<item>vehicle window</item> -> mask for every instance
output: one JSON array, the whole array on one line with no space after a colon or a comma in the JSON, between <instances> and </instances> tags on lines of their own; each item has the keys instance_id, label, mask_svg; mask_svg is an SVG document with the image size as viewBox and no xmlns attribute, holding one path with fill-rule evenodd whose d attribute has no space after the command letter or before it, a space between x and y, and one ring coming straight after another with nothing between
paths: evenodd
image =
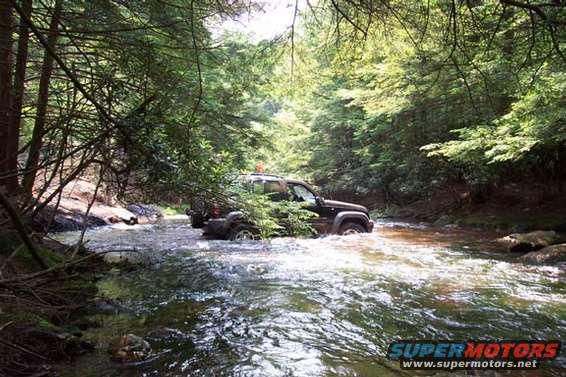
<instances>
[{"instance_id":1,"label":"vehicle window","mask_svg":"<svg viewBox=\"0 0 566 377\"><path fill-rule=\"evenodd\" d=\"M264 188L264 193L270 196L271 200L274 201L281 201L283 198L283 192L282 187L279 181L265 181Z\"/></svg>"},{"instance_id":2,"label":"vehicle window","mask_svg":"<svg viewBox=\"0 0 566 377\"><path fill-rule=\"evenodd\" d=\"M316 202L314 194L304 186L299 184L289 184L290 200L294 201L314 203Z\"/></svg>"},{"instance_id":3,"label":"vehicle window","mask_svg":"<svg viewBox=\"0 0 566 377\"><path fill-rule=\"evenodd\" d=\"M283 198L283 190L281 185L279 181L263 181L257 180L259 181L254 181L253 186L253 192L256 193L269 195L270 199L273 201L281 201Z\"/></svg>"}]
</instances>

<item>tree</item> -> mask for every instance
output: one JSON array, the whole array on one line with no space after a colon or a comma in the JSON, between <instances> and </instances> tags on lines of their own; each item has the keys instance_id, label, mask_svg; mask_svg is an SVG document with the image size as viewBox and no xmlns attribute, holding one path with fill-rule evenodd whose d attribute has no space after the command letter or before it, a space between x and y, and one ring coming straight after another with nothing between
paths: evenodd
<instances>
[{"instance_id":1,"label":"tree","mask_svg":"<svg viewBox=\"0 0 566 377\"><path fill-rule=\"evenodd\" d=\"M11 120L12 112L12 78L13 58L12 45L13 21L12 8L8 2L2 2L0 5L0 140L3 140L4 145L0 149L0 189L6 190L13 195L17 189L18 185L17 176L17 160L18 142L19 134L17 133Z\"/></svg>"}]
</instances>

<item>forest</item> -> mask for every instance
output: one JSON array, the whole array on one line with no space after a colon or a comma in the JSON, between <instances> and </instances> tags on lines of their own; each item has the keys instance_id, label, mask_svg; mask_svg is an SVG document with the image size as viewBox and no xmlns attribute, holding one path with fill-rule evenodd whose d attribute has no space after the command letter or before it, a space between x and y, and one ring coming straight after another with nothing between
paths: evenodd
<instances>
[{"instance_id":1,"label":"forest","mask_svg":"<svg viewBox=\"0 0 566 377\"><path fill-rule=\"evenodd\" d=\"M272 38L257 40L243 32L223 29L225 22L261 12L269 0L1 0L0 5L0 281L7 309L23 298L31 308L55 324L68 320L71 304L90 297L83 288L77 290L76 272L95 274L94 259L81 249L91 209L98 196L107 195L114 204L147 203L176 207L189 203L196 194L221 190L235 174L251 172L259 166L267 172L309 181L328 198L359 201L380 216L402 216L433 221L452 221L463 213L481 223L499 215L501 229L543 227L566 231L563 213L566 209L566 3L562 0L295 0L285 5L292 11L286 29ZM80 178L90 182L81 241L63 254L53 252L48 233L63 196ZM38 373L35 351L0 358L0 370L11 376L16 361L30 363L29 374ZM64 293L49 280L53 272L73 286ZM19 321L9 316L0 321L0 330ZM19 353L14 344L0 340L1 344Z\"/></svg>"},{"instance_id":2,"label":"forest","mask_svg":"<svg viewBox=\"0 0 566 377\"><path fill-rule=\"evenodd\" d=\"M289 30L278 38L252 43L242 35L212 36L207 25L262 6L257 2L213 2L24 1L3 4L2 15L2 150L1 182L7 195L17 194L22 212L28 213L57 197L56 191L33 205L30 198L56 180L62 186L87 169L104 172L106 182L121 195L139 195L155 201L177 200L188 186L205 187L216 184L227 172L251 170L258 159L265 163L267 171L310 179L326 192L349 192L365 195L377 194L399 204L425 198L439 188L464 186L474 200L482 201L504 183L515 182L539 187L549 198L560 194L565 175L564 150L564 5L560 0L539 5L513 1L344 2L322 1L299 8Z\"/></svg>"}]
</instances>

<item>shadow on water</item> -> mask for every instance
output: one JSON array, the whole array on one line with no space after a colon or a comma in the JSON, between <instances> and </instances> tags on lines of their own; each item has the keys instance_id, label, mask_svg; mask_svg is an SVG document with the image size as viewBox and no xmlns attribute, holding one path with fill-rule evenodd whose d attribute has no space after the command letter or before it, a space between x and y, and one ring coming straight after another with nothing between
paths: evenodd
<instances>
[{"instance_id":1,"label":"shadow on water","mask_svg":"<svg viewBox=\"0 0 566 377\"><path fill-rule=\"evenodd\" d=\"M96 315L103 325L84 335L96 342L98 351L60 368L61 376L167 376L188 375L275 376L368 376L428 375L435 373L400 371L398 364L383 359L390 341L403 338L424 339L562 339L566 332L566 287L563 268L555 266L532 266L518 263L506 254L494 253L493 234L381 222L373 234L343 237L331 236L318 239L281 238L263 242L254 241L234 243L201 239L183 220L163 222L159 225L95 230L88 233L89 247L95 250L137 249L154 262L152 266L127 273L116 271L99 283L102 293L119 303L119 311ZM112 362L106 352L108 343L115 335L133 333L147 337L156 355L147 362L126 367ZM509 374L530 376L562 374L560 369L545 369L535 373ZM57 236L69 243L78 235L70 233Z\"/></svg>"}]
</instances>

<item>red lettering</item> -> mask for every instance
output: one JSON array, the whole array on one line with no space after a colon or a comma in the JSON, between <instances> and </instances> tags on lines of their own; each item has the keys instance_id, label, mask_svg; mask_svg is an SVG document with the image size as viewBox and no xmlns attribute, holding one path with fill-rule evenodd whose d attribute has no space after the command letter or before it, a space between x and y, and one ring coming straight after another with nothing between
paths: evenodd
<instances>
[{"instance_id":1,"label":"red lettering","mask_svg":"<svg viewBox=\"0 0 566 377\"><path fill-rule=\"evenodd\" d=\"M485 344L481 343L480 344L468 343L464 355L467 358L481 358L482 356Z\"/></svg>"},{"instance_id":2,"label":"red lettering","mask_svg":"<svg viewBox=\"0 0 566 377\"><path fill-rule=\"evenodd\" d=\"M541 343L534 343L532 344L531 345L531 350L529 356L529 358L542 358L542 352L544 351L545 347L545 345Z\"/></svg>"},{"instance_id":3,"label":"red lettering","mask_svg":"<svg viewBox=\"0 0 566 377\"><path fill-rule=\"evenodd\" d=\"M545 351L544 355L541 357L548 358L554 358L557 356L559 347L560 344L557 342L554 342L546 344Z\"/></svg>"},{"instance_id":4,"label":"red lettering","mask_svg":"<svg viewBox=\"0 0 566 377\"><path fill-rule=\"evenodd\" d=\"M500 349L500 345L497 343L491 343L487 345L484 350L484 356L487 358L495 358L499 353Z\"/></svg>"},{"instance_id":5,"label":"red lettering","mask_svg":"<svg viewBox=\"0 0 566 377\"><path fill-rule=\"evenodd\" d=\"M511 351L515 345L514 343L502 343L501 346L503 350L502 353L501 358L508 358L509 355Z\"/></svg>"},{"instance_id":6,"label":"red lettering","mask_svg":"<svg viewBox=\"0 0 566 377\"><path fill-rule=\"evenodd\" d=\"M530 348L530 344L526 343L520 343L515 346L513 353L513 356L518 359L525 358L529 353Z\"/></svg>"}]
</instances>

